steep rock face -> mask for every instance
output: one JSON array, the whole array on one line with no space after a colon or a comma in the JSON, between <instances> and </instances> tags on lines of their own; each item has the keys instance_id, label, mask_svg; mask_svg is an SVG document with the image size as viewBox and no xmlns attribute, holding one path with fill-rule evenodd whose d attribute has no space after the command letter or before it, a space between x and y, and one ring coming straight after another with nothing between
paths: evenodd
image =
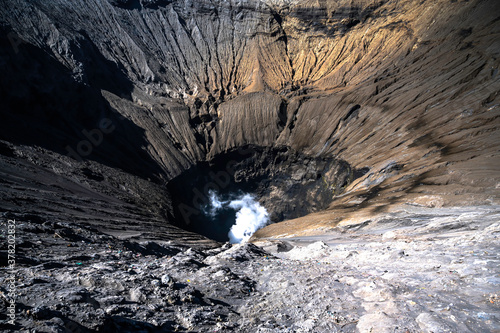
<instances>
[{"instance_id":1,"label":"steep rock face","mask_svg":"<svg viewBox=\"0 0 500 333\"><path fill-rule=\"evenodd\" d=\"M4 75L0 80L1 89L2 139L15 144L39 145L57 153L123 170L158 183L166 183L196 164L242 146L289 147L308 156L343 160L354 170L365 170L339 193L332 195L331 209L341 209L341 214L365 208L373 212L389 209L393 204L408 203L431 206L498 202L498 139L499 43L498 3L494 1L377 1L141 1L137 0L45 1L8 0L0 10L2 31L1 66ZM92 142L87 135L101 126L103 120L109 120L113 130ZM328 224L339 216L338 210L321 216L321 224Z\"/></svg>"}]
</instances>

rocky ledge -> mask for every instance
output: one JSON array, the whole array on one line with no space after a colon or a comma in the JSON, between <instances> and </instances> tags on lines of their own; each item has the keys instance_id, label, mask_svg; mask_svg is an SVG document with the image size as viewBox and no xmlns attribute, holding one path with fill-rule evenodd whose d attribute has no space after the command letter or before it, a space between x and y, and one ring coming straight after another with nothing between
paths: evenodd
<instances>
[{"instance_id":1,"label":"rocky ledge","mask_svg":"<svg viewBox=\"0 0 500 333\"><path fill-rule=\"evenodd\" d=\"M85 226L36 220L28 216L13 216L19 237L16 282L18 296L16 326L1 323L3 331L52 332L342 332L494 332L500 329L499 261L500 207L479 207L475 209L427 209L409 206L404 212L388 214L382 218L339 228L325 236L262 240L257 244L224 245L200 250L166 241L129 241L107 235ZM6 321L7 290L2 286L1 319ZM1 274L0 283L6 287L8 276Z\"/></svg>"}]
</instances>

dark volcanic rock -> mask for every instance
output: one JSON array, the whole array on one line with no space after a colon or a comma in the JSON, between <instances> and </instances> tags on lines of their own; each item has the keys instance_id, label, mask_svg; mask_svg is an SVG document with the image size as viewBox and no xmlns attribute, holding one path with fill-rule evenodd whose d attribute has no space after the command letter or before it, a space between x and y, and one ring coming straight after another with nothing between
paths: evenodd
<instances>
[{"instance_id":1,"label":"dark volcanic rock","mask_svg":"<svg viewBox=\"0 0 500 333\"><path fill-rule=\"evenodd\" d=\"M7 332L19 329L64 332L135 332L139 331L168 332L385 332L390 331L413 332L447 331L454 332L485 332L498 330L498 261L499 210L486 207L428 209L415 207L407 212L386 215L383 219L341 228L325 236L289 238L286 242L275 241L258 243L272 253L252 244L229 245L203 250L159 242L138 243L132 248L130 242L108 236L86 227L74 225L74 231L94 240L75 243L69 249L66 242L57 242L51 231L41 232L33 228L24 228L20 234L44 245L39 265L20 261L16 263L17 327L5 323L7 274L1 274L0 327ZM70 253L74 249L91 257L85 258ZM144 248L164 249L153 253L144 253ZM27 221L24 226L35 226L36 222Z\"/></svg>"}]
</instances>

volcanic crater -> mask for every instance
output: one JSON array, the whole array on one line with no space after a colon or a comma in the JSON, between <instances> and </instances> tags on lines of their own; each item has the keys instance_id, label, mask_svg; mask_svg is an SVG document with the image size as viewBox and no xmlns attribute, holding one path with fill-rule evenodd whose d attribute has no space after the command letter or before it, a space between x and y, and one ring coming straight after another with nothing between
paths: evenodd
<instances>
[{"instance_id":1,"label":"volcanic crater","mask_svg":"<svg viewBox=\"0 0 500 333\"><path fill-rule=\"evenodd\" d=\"M491 332L500 330L498 260L500 164L500 74L500 3L493 0L378 0L322 1L302 0L4 0L0 10L0 161L1 266L0 325L6 331L69 332ZM265 222L242 244L229 244L229 234L241 210L226 207L246 194L264 214ZM226 209L213 213L214 202L224 202Z\"/></svg>"}]
</instances>

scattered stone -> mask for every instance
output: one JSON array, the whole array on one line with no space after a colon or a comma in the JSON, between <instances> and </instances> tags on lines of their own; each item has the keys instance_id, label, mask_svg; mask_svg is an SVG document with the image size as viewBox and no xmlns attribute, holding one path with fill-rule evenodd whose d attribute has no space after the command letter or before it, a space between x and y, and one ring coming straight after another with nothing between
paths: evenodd
<instances>
[{"instance_id":1,"label":"scattered stone","mask_svg":"<svg viewBox=\"0 0 500 333\"><path fill-rule=\"evenodd\" d=\"M421 330L425 333L448 332L452 332L454 331L445 324L436 316L429 313L422 313L416 318L416 322L417 322Z\"/></svg>"},{"instance_id":2,"label":"scattered stone","mask_svg":"<svg viewBox=\"0 0 500 333\"><path fill-rule=\"evenodd\" d=\"M166 274L161 277L161 282L162 284L170 287L173 286L174 282L175 282L174 280L170 275Z\"/></svg>"}]
</instances>

